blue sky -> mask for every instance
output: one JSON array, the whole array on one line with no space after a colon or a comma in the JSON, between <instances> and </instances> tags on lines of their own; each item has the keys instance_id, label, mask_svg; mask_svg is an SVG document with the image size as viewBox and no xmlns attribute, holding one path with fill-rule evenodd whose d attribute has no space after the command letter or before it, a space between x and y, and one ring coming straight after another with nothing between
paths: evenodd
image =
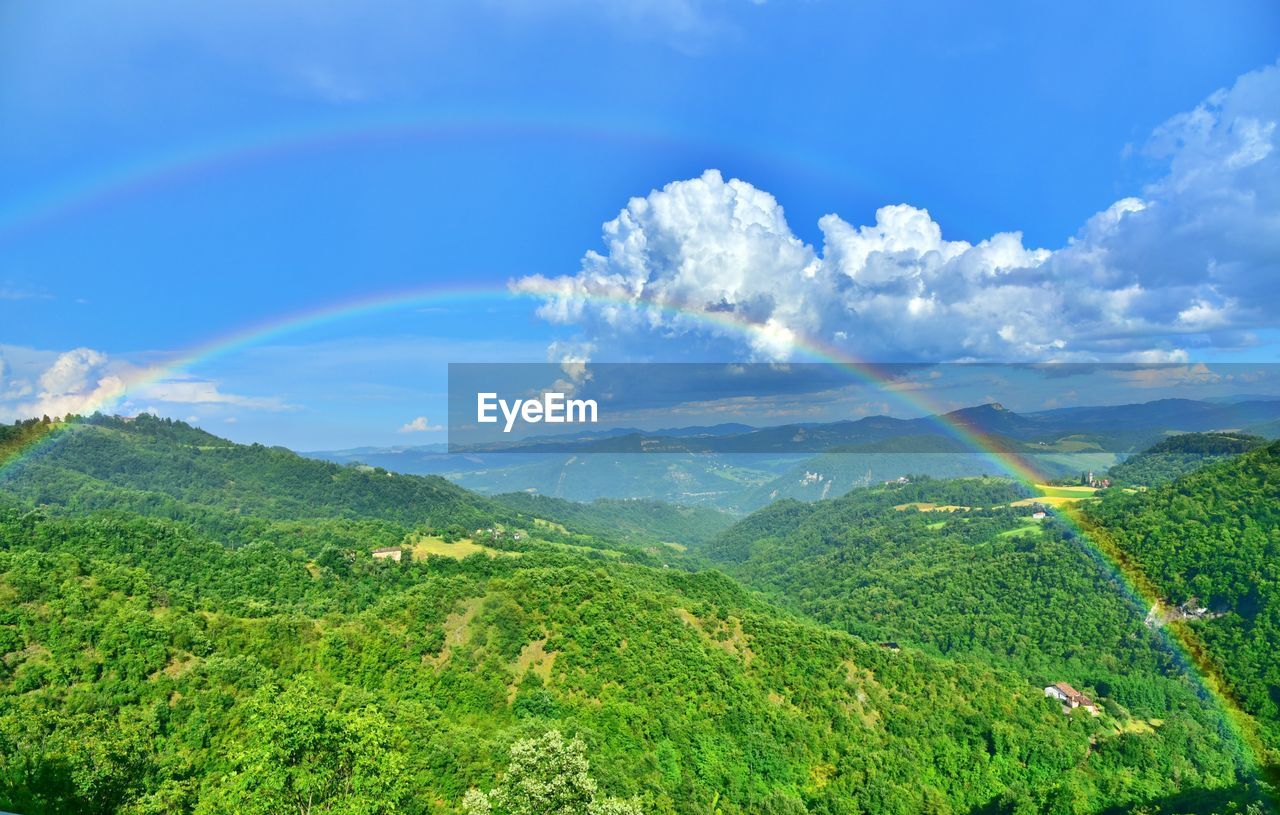
<instances>
[{"instance_id":1,"label":"blue sky","mask_svg":"<svg viewBox=\"0 0 1280 815\"><path fill-rule=\"evenodd\" d=\"M136 378L120 407L190 417L223 435L308 448L443 440L435 434L398 432L418 416L443 420L444 363L451 360L793 358L805 336L858 358L1276 360L1276 310L1260 305L1278 269L1276 136L1280 10L1272 3L1217 4L1009 4L641 1L619 2L334 3L0 2L0 418L68 408ZM220 335L378 293L439 287L492 288L494 296L436 304L425 300L273 336L158 378L150 368ZM710 313L758 326L745 334L701 319ZM703 316L649 312L654 299ZM509 280L531 297L502 297Z\"/></svg>"}]
</instances>

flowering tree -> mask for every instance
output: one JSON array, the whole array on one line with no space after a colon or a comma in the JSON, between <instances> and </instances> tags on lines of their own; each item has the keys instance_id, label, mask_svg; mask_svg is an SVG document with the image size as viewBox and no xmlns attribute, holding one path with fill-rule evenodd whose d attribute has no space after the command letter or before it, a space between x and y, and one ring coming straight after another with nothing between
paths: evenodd
<instances>
[{"instance_id":1,"label":"flowering tree","mask_svg":"<svg viewBox=\"0 0 1280 815\"><path fill-rule=\"evenodd\" d=\"M487 793L472 788L464 797L463 806L467 815L641 815L641 810L635 802L599 795L596 782L590 775L583 741L576 737L566 742L560 731L552 730L538 738L518 741L511 748L509 765L499 784Z\"/></svg>"}]
</instances>

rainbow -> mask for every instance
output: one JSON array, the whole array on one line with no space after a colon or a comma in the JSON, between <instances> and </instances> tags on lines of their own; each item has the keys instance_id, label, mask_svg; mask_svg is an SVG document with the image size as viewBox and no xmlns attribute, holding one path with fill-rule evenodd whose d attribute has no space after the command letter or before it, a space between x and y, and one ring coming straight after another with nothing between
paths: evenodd
<instances>
[{"instance_id":1,"label":"rainbow","mask_svg":"<svg viewBox=\"0 0 1280 815\"><path fill-rule=\"evenodd\" d=\"M708 142L696 136L659 129L640 121L604 122L597 117L575 119L543 112L490 115L444 109L395 111L352 118L325 118L233 134L167 151L152 151L135 160L127 160L44 187L37 193L0 204L0 244L67 219L108 209L123 202L185 184L190 184L256 165L347 148L367 148L420 142L496 138L533 140L554 139L573 144L604 143L631 145L647 150L678 150L691 155L731 155L761 166L780 168L788 177L828 183L834 179L855 188L874 180L865 170L820 163L808 154L746 150Z\"/></svg>"},{"instance_id":2,"label":"rainbow","mask_svg":"<svg viewBox=\"0 0 1280 815\"><path fill-rule=\"evenodd\" d=\"M233 332L195 347L162 364L142 370L116 386L102 391L82 407L81 412L107 411L132 389L143 388L253 345L323 325L393 310L468 303L488 298L531 298L542 302L558 294L548 286L441 287L386 293L298 312ZM1225 678L1193 631L1181 623L1172 623L1162 628L1168 645L1190 675L1218 706L1232 735L1243 748L1242 760L1256 779L1275 753L1266 745L1253 718L1246 713L1231 694ZM1142 608L1153 608L1163 603L1158 587L1110 538L1106 531L1077 509L1063 508L1056 515L1069 530L1116 578L1127 596ZM1043 477L1025 458L1007 450L972 427L952 419L916 391L888 390L899 403L933 418L939 428L989 460L1000 471L1029 486L1039 483ZM727 312L712 313L667 302L637 302L623 297L574 293L575 297L616 308L645 309L738 333L749 338L760 333L764 327ZM882 387L894 381L880 366L853 358L847 352L814 338L796 336L792 345L806 357L836 366L859 382ZM7 459L0 462L0 478L13 471L22 460L56 441L61 434L56 428L9 452Z\"/></svg>"}]
</instances>

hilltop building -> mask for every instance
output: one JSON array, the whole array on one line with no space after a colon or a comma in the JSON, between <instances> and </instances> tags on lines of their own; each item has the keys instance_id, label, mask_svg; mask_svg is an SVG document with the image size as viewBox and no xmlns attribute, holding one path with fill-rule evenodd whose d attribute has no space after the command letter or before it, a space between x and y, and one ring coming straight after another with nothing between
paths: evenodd
<instances>
[{"instance_id":1,"label":"hilltop building","mask_svg":"<svg viewBox=\"0 0 1280 815\"><path fill-rule=\"evenodd\" d=\"M1044 688L1045 697L1056 699L1063 703L1064 712L1069 712L1073 709L1079 707L1084 709L1094 716L1098 716L1102 713L1096 704L1069 684L1064 682L1059 682Z\"/></svg>"}]
</instances>

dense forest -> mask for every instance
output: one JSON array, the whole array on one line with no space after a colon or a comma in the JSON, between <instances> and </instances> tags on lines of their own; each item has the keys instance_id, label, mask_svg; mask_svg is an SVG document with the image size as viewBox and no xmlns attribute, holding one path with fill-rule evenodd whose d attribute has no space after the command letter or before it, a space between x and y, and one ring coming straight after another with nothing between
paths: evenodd
<instances>
[{"instance_id":1,"label":"dense forest","mask_svg":"<svg viewBox=\"0 0 1280 815\"><path fill-rule=\"evenodd\" d=\"M589 503L582 503L528 493L509 493L495 496L497 502L526 515L561 524L597 536L620 536L638 543L673 543L687 547L707 544L732 523L732 517L709 507L686 507L645 499L597 499Z\"/></svg>"},{"instance_id":2,"label":"dense forest","mask_svg":"<svg viewBox=\"0 0 1280 815\"><path fill-rule=\"evenodd\" d=\"M1090 691L1135 716L1163 719L1175 711L1197 709L1196 689L1183 675L1174 652L1143 622L1147 609L1126 594L1114 574L1053 519L1032 519L1033 506L1007 506L1022 494L1022 487L1000 479L929 480L917 477L912 483L855 491L841 498L815 504L781 502L742 521L705 551L732 575L784 605L869 640L906 643L943 656L1013 668L1045 684L1061 680Z\"/></svg>"},{"instance_id":3,"label":"dense forest","mask_svg":"<svg viewBox=\"0 0 1280 815\"><path fill-rule=\"evenodd\" d=\"M1221 432L1217 433L1181 433L1161 441L1146 450L1110 468L1108 474L1112 481L1121 485L1158 486L1201 468L1219 459L1233 457L1265 445L1267 441L1262 437L1238 433Z\"/></svg>"},{"instance_id":4,"label":"dense forest","mask_svg":"<svg viewBox=\"0 0 1280 815\"><path fill-rule=\"evenodd\" d=\"M812 506L783 501L715 535L711 516L638 504L577 506L483 499L444 481L310 461L284 450L231 444L176 422L99 418L63 425L58 438L0 473L0 808L32 815L51 813L515 813L519 791L546 794L544 811L570 813L962 813L1241 812L1260 801L1247 759L1211 701L1197 694L1135 608L1068 539L1009 503L1027 492L996 478L917 483L862 491ZM1041 690L1050 681L1069 681L1099 699L1102 716L1065 712ZM684 517L690 555L651 543L675 538ZM710 558L764 593L698 563ZM29 440L44 431L23 426L1 438ZM376 560L372 550L386 545L410 556ZM920 511L928 503L972 507L948 512ZM639 538L646 516L658 522Z\"/></svg>"},{"instance_id":5,"label":"dense forest","mask_svg":"<svg viewBox=\"0 0 1280 815\"><path fill-rule=\"evenodd\" d=\"M1186 475L1164 486L1139 494L1112 493L1089 513L1156 584L1169 605L1191 609L1169 624L1190 626L1206 647L1240 703L1261 722L1276 763L1280 761L1280 613L1280 448L1280 442Z\"/></svg>"},{"instance_id":6,"label":"dense forest","mask_svg":"<svg viewBox=\"0 0 1280 815\"><path fill-rule=\"evenodd\" d=\"M1147 623L1147 609L1080 536L1053 517L1032 519L1034 507L1010 505L1023 488L1001 479L933 480L916 476L910 483L854 491L841 498L812 504L781 501L735 525L707 548L705 554L729 573L780 604L864 638L915 646L946 657L1012 668L1046 683L1062 678L1098 697L1118 715L1166 723L1170 717L1198 719L1210 733L1212 718L1198 701L1205 694L1163 631ZM1253 691L1253 714L1274 717L1278 687L1273 644L1280 633L1275 627L1250 625L1248 656L1231 673L1234 683ZM1115 489L1107 502L1107 525L1137 533L1144 529L1117 510L1145 508L1147 524L1161 518L1170 547L1185 535L1184 513L1170 512L1165 494L1129 494ZM1272 551L1261 549L1245 554L1234 545L1216 550L1217 575L1199 578L1203 597L1214 596L1209 585L1251 585L1249 573L1273 587L1274 579L1257 561ZM1267 529L1275 547L1275 481L1239 477L1239 489L1266 509L1250 509L1247 500L1236 504L1240 528ZM1228 636L1207 635L1226 649L1240 644L1243 633L1237 625ZM1195 484L1238 479L1224 472L1206 471ZM1154 555L1180 573L1185 558ZM1194 594L1186 588L1169 592L1180 603ZM1212 508L1219 502L1192 498L1188 501ZM1206 624L1225 625L1230 615ZM1280 744L1273 731L1268 743ZM1217 522L1205 516L1205 528Z\"/></svg>"}]
</instances>

